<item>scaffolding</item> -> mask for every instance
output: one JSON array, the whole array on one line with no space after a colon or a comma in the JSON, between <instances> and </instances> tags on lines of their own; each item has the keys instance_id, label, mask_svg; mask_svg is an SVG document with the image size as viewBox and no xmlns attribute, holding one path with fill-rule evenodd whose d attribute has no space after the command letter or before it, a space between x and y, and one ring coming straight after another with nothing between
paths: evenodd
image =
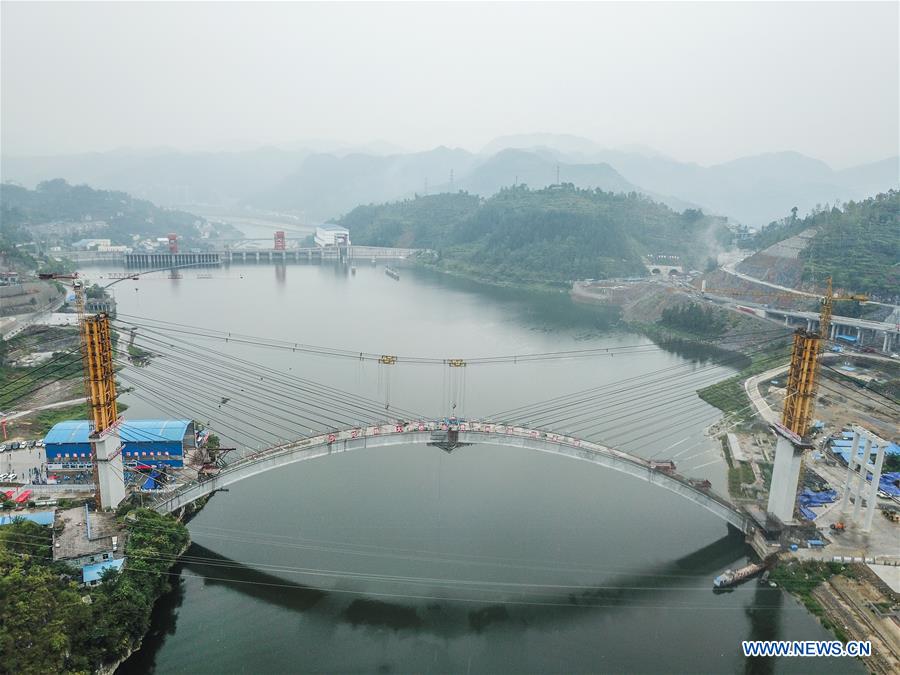
<instances>
[{"instance_id":1,"label":"scaffolding","mask_svg":"<svg viewBox=\"0 0 900 675\"><path fill-rule=\"evenodd\" d=\"M812 422L817 384L820 335L799 330L794 333L782 419L783 426L801 438L806 435Z\"/></svg>"}]
</instances>

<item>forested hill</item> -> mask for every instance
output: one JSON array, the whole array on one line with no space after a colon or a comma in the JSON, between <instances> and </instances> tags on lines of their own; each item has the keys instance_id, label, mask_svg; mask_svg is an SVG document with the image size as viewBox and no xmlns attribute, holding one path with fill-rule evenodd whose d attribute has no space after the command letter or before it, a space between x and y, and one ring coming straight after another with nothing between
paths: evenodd
<instances>
[{"instance_id":1,"label":"forested hill","mask_svg":"<svg viewBox=\"0 0 900 675\"><path fill-rule=\"evenodd\" d=\"M161 208L148 201L134 198L123 192L92 189L85 185L72 186L60 178L40 183L34 191L8 183L0 184L0 214L4 228L28 227L50 222L81 223L73 238L93 236L111 239L114 244L132 244L134 234L146 237L163 236L172 231L189 240L200 237L196 224L198 217L186 212Z\"/></svg>"},{"instance_id":2,"label":"forested hill","mask_svg":"<svg viewBox=\"0 0 900 675\"><path fill-rule=\"evenodd\" d=\"M894 301L900 297L900 192L892 190L862 201L846 203L842 209L834 208L817 212L803 218L792 216L764 228L755 238L754 247L761 251L748 259L738 268L753 274L753 266L771 268L774 263L769 260L764 249L806 231L812 235L807 246L799 252L798 271L802 285L820 288L826 277L831 275L836 287L850 291L870 294L881 300Z\"/></svg>"},{"instance_id":3,"label":"forested hill","mask_svg":"<svg viewBox=\"0 0 900 675\"><path fill-rule=\"evenodd\" d=\"M567 184L533 191L523 186L505 189L487 200L464 193L433 195L394 203L357 207L338 222L351 230L351 237L355 244L386 245L435 249L439 266L493 281L512 283L564 283L577 279L645 275L641 259L645 255L679 255L686 266L704 269L717 249L730 238L724 219L710 217L694 209L680 214L635 192L615 194L598 190L582 190Z\"/></svg>"}]
</instances>

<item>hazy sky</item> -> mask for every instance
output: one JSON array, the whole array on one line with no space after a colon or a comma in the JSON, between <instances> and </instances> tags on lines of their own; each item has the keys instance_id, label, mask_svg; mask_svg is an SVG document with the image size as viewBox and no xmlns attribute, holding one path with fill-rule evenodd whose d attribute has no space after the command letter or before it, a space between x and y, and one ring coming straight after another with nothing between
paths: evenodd
<instances>
[{"instance_id":1,"label":"hazy sky","mask_svg":"<svg viewBox=\"0 0 900 675\"><path fill-rule=\"evenodd\" d=\"M583 135L606 145L645 144L680 159L709 163L767 151L795 150L820 158L837 167L886 157L898 153L899 86L898 3L604 4L466 4L2 3L2 150L9 154L50 154L165 145L183 149L225 147L235 141L277 143L319 138L364 142L381 139L414 150L443 144L477 150L497 135L543 131Z\"/></svg>"}]
</instances>

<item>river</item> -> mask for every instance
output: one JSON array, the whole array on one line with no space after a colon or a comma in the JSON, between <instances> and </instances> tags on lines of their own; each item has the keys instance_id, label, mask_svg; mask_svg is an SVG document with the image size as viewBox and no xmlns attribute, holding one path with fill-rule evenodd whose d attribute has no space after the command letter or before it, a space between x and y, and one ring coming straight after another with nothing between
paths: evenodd
<instances>
[{"instance_id":1,"label":"river","mask_svg":"<svg viewBox=\"0 0 900 675\"><path fill-rule=\"evenodd\" d=\"M802 660L744 660L739 641L747 639L827 639L831 636L791 596L753 581L725 594L712 594L711 579L722 570L745 563L748 549L719 519L683 499L638 480L559 457L505 448L472 445L447 454L438 448L405 446L339 455L257 476L216 495L189 524L193 545L174 571L172 591L158 602L144 647L119 668L119 673L324 672L803 672L810 664ZM153 275L114 286L120 319L141 324L143 317L293 342L384 354L455 359L610 347L610 354L580 359L484 365L453 369L432 365L391 366L172 334L211 350L354 392L390 406L435 415L478 417L581 390L630 388L611 397L591 421L590 437L645 456L675 457L681 473L709 479L724 492L726 472L718 445L702 433L719 413L693 395L697 388L731 374L732 369L655 348L647 338L617 329L612 316L593 307L572 304L566 295L540 295L485 287L403 267L400 282L385 276L383 268L361 263L356 274L327 265L249 266ZM250 412L251 395L222 377L215 392L203 391L172 357L162 356L143 369L125 368L122 380L152 382L156 393L142 387L122 395L131 418L166 416L173 410L211 424L227 445L254 445L286 435ZM815 661L819 672L864 672L858 661ZM83 273L102 284L108 270L89 267Z\"/></svg>"}]
</instances>

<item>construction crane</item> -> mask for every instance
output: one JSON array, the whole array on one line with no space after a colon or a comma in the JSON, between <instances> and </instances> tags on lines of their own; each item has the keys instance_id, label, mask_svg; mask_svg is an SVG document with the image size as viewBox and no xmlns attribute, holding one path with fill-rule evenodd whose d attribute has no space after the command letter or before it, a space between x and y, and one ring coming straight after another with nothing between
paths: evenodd
<instances>
[{"instance_id":1,"label":"construction crane","mask_svg":"<svg viewBox=\"0 0 900 675\"><path fill-rule=\"evenodd\" d=\"M829 335L834 301L855 301L864 303L869 301L869 297L863 294L835 294L833 290L832 278L829 276L826 280L826 291L819 299L820 306L818 335L820 339L819 346L819 352L824 351L825 345L829 339ZM701 293L708 293L738 296L760 297L785 300L801 300L806 299L811 300L812 296L796 293L774 291L770 292L754 290L726 289L708 289L705 280L701 284Z\"/></svg>"},{"instance_id":2,"label":"construction crane","mask_svg":"<svg viewBox=\"0 0 900 675\"><path fill-rule=\"evenodd\" d=\"M820 343L820 351L824 351L825 341L829 340L829 335L834 301L855 301L864 303L869 301L869 296L862 294L833 294L832 278L830 275L826 281L826 291L820 302L821 302L819 329Z\"/></svg>"},{"instance_id":3,"label":"construction crane","mask_svg":"<svg viewBox=\"0 0 900 675\"><path fill-rule=\"evenodd\" d=\"M834 294L831 278L826 279L826 291L820 299L819 332L810 332L800 329L794 332L784 406L782 412L782 426L801 437L805 436L812 422L819 383L819 357L828 342L834 301L848 300L862 302L868 302L868 296L861 294ZM705 280L701 286L701 293L711 292L732 295L756 296L795 300L805 296L798 294L757 291L744 291L733 289L707 289Z\"/></svg>"}]
</instances>

